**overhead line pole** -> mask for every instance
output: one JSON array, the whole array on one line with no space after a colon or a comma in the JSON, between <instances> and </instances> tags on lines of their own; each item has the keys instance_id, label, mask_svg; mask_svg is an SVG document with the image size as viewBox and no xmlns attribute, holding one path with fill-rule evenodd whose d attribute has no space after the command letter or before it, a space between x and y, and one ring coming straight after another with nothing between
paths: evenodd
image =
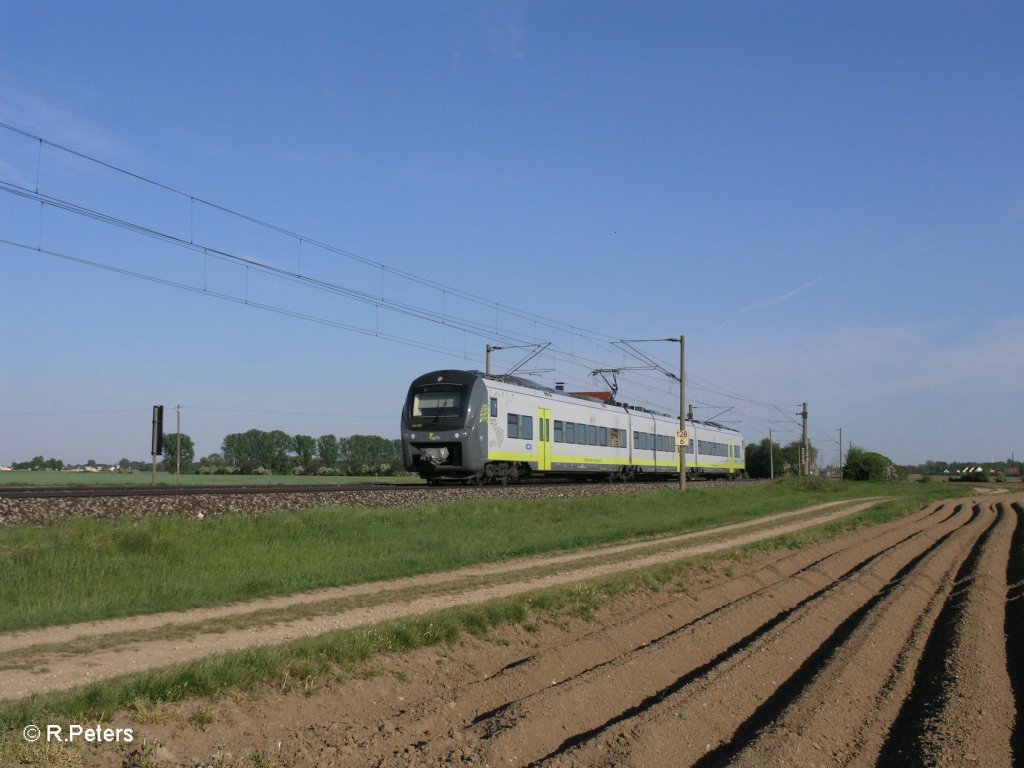
<instances>
[{"instance_id":1,"label":"overhead line pole","mask_svg":"<svg viewBox=\"0 0 1024 768\"><path fill-rule=\"evenodd\" d=\"M842 427L838 428L839 438L839 479L842 480L844 475L843 470L843 454L842 431Z\"/></svg>"},{"instance_id":2,"label":"overhead line pole","mask_svg":"<svg viewBox=\"0 0 1024 768\"><path fill-rule=\"evenodd\" d=\"M659 371L671 378L676 378L676 375L667 370L655 360L634 347L632 343L665 341L674 343L678 341L680 348L680 368L678 376L680 387L679 436L677 434L677 442L682 443L684 439L686 413L685 398L685 335L680 335L678 339L674 338L630 340L623 340L612 343L617 346L622 345L628 348L630 354L650 364L654 369ZM679 481L679 490L685 490L685 476L686 472L685 455L687 446L680 444L678 446L680 454L679 465L680 476Z\"/></svg>"},{"instance_id":3,"label":"overhead line pole","mask_svg":"<svg viewBox=\"0 0 1024 768\"><path fill-rule=\"evenodd\" d=\"M179 403L176 407L177 414L176 433L176 486L180 487L180 467L181 445L181 430L180 426L181 416L181 406Z\"/></svg>"},{"instance_id":4,"label":"overhead line pole","mask_svg":"<svg viewBox=\"0 0 1024 768\"><path fill-rule=\"evenodd\" d=\"M679 419L681 432L686 430L685 420L686 411L685 404L685 336L681 334L679 338L680 350L680 370L679 374L680 390ZM684 491L686 487L686 445L679 445L679 452L680 456L679 487L679 491Z\"/></svg>"}]
</instances>

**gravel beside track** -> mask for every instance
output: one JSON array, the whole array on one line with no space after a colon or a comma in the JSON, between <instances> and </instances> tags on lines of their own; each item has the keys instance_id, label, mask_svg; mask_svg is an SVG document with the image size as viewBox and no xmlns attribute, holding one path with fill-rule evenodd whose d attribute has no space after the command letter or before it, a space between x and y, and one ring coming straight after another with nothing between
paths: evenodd
<instances>
[{"instance_id":1,"label":"gravel beside track","mask_svg":"<svg viewBox=\"0 0 1024 768\"><path fill-rule=\"evenodd\" d=\"M218 489L214 492L191 489L181 493L163 491L158 495L132 494L119 489L116 496L92 489L90 495L68 495L68 491L48 491L46 496L0 495L0 525L28 524L35 525L72 517L91 517L95 519L110 519L124 516L135 518L164 516L205 517L227 515L253 516L278 511L334 506L346 506L370 508L400 508L485 498L534 499L586 497L601 494L623 494L650 491L675 485L651 481L626 484L612 484L603 482L479 487L453 486L395 485L334 487L330 490L315 489L282 491L269 489ZM711 487L736 485L725 481L700 481L698 487Z\"/></svg>"}]
</instances>

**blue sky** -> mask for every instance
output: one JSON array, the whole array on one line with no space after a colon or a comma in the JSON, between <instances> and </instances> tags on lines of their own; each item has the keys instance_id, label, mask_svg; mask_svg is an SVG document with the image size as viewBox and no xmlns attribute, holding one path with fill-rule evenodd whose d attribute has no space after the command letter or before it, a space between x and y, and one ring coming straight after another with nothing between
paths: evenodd
<instances>
[{"instance_id":1,"label":"blue sky","mask_svg":"<svg viewBox=\"0 0 1024 768\"><path fill-rule=\"evenodd\" d=\"M224 434L254 427L314 435L368 433L397 436L400 404L410 379L436 367L483 368L484 344L550 340L553 346L530 364L537 380L597 389L587 369L637 364L608 341L687 335L688 394L701 418L718 414L756 441L773 429L783 442L796 438L798 403L809 402L811 436L826 464L835 458L837 435L902 462L1000 459L1024 455L1024 313L1020 301L1024 229L1024 7L1017 3L611 3L607 2L95 3L0 2L0 121L31 136L0 128L0 240L0 263L0 464L44 454L73 461L147 458L150 405L183 405L183 425L201 456L218 450ZM290 281L39 202L39 194L300 276ZM625 372L620 397L675 412L678 391L658 372ZM53 255L99 263L191 287L187 291ZM655 342L641 347L674 369L678 347ZM378 305L312 287L311 280L377 298ZM161 188L65 152L62 147L162 184ZM431 321L394 311L398 304L427 310ZM496 368L516 363L519 350L496 353Z\"/></svg>"}]
</instances>

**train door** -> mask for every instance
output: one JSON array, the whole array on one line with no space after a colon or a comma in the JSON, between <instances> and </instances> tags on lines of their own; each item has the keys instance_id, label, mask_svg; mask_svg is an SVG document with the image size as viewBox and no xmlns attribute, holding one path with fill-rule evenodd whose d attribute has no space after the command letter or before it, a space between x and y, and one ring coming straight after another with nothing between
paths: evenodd
<instances>
[{"instance_id":1,"label":"train door","mask_svg":"<svg viewBox=\"0 0 1024 768\"><path fill-rule=\"evenodd\" d=\"M538 466L538 471L551 471L551 451L552 437L551 414L550 409L540 408L538 411L538 445L539 449Z\"/></svg>"}]
</instances>

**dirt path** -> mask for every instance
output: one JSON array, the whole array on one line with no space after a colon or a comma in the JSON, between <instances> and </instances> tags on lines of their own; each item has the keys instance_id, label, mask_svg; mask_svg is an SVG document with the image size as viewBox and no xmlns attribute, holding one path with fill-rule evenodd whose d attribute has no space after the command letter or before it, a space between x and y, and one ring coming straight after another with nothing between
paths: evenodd
<instances>
[{"instance_id":1,"label":"dirt path","mask_svg":"<svg viewBox=\"0 0 1024 768\"><path fill-rule=\"evenodd\" d=\"M688 591L635 594L607 606L597 621L561 620L532 631L510 630L496 643L471 639L454 648L427 649L387 660L384 676L329 684L313 691L215 701L199 723L190 704L139 724L156 765L239 764L257 751L269 765L404 766L470 765L577 766L975 765L998 768L1024 764L1024 494L940 503L893 523L874 527L792 553L766 554L736 572L685 585ZM94 765L118 765L119 755L96 753Z\"/></svg>"},{"instance_id":2,"label":"dirt path","mask_svg":"<svg viewBox=\"0 0 1024 768\"><path fill-rule=\"evenodd\" d=\"M0 634L0 699L15 699L34 693L52 692L124 674L191 660L226 651L280 643L302 637L470 604L729 548L796 531L863 511L880 500L874 499L834 502L689 534L467 568L458 571L259 600L218 607Z\"/></svg>"}]
</instances>

